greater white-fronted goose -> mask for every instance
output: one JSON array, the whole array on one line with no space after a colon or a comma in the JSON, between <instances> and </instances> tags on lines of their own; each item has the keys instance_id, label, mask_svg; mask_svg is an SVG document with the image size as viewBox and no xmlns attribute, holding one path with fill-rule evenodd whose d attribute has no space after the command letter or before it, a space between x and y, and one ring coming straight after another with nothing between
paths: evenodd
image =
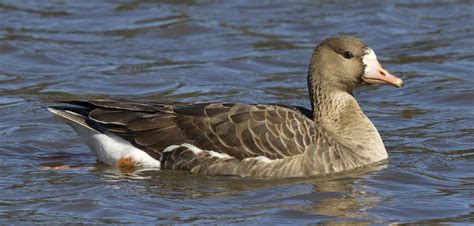
<instances>
[{"instance_id":1,"label":"greater white-fronted goose","mask_svg":"<svg viewBox=\"0 0 474 226\"><path fill-rule=\"evenodd\" d=\"M381 138L377 130L360 108L352 93L353 89L370 84L387 84L399 87L403 87L403 81L387 72L379 63L374 52L358 38L344 36L328 38L315 48L311 59L307 78L312 110L300 107L277 105L233 103L141 103L128 101L98 100L64 102L68 105L47 108L53 113L59 116L72 126L102 162L110 165L179 170L186 170L196 173L264 177L300 177L344 171L360 167L386 159L388 156Z\"/></svg>"}]
</instances>

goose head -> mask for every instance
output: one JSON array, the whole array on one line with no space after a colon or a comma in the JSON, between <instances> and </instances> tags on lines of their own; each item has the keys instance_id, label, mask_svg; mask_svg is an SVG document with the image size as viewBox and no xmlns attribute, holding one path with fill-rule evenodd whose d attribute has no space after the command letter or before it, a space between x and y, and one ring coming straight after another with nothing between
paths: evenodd
<instances>
[{"instance_id":1,"label":"goose head","mask_svg":"<svg viewBox=\"0 0 474 226\"><path fill-rule=\"evenodd\" d=\"M311 87L323 86L327 88L340 89L352 93L352 89L362 86L374 84L380 84L391 85L397 87L403 87L403 81L390 73L378 62L375 52L359 39L354 37L346 36L335 36L327 39L317 46L312 56L309 69L308 80Z\"/></svg>"}]
</instances>

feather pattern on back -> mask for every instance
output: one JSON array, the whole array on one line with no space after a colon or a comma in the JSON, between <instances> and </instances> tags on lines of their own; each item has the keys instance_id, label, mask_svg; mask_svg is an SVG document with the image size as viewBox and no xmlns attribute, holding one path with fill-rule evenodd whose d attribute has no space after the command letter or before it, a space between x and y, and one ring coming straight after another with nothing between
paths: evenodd
<instances>
[{"instance_id":1,"label":"feather pattern on back","mask_svg":"<svg viewBox=\"0 0 474 226\"><path fill-rule=\"evenodd\" d=\"M210 150L216 150L234 157L240 160L244 158L262 156L274 159L302 153L311 142L314 131L313 125L308 117L295 108L271 105L228 104L224 103L208 103L172 105L135 103L127 103L122 101L100 100L86 102L70 102L80 106L86 106L91 111L85 116L97 123L108 131L144 149L147 153L156 158L160 158L164 149L171 145L176 144L188 143L200 148Z\"/></svg>"}]
</instances>

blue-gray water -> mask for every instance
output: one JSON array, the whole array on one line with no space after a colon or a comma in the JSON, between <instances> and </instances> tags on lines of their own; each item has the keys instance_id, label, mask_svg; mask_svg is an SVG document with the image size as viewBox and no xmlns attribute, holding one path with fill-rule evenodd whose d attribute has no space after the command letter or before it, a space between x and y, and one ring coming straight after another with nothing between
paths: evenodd
<instances>
[{"instance_id":1,"label":"blue-gray water","mask_svg":"<svg viewBox=\"0 0 474 226\"><path fill-rule=\"evenodd\" d=\"M417 3L388 1L333 1L289 3L265 1L229 1L221 2L167 1L160 3L143 3L131 1L10 1L0 2L0 223L16 222L71 223L231 223L400 222L474 222L474 1L421 1ZM389 87L368 87L356 92L356 97L383 137L390 156L390 162L377 168L328 177L284 180L260 180L241 178L194 175L186 172L143 172L132 174L96 163L96 159L70 128L54 118L43 107L55 99L121 98L154 101L162 100L203 101L273 102L309 106L306 88L307 63L315 44L332 35L342 33L355 35L366 41L376 52L380 60L388 70L404 79L406 86L401 89ZM67 164L71 169L50 169Z\"/></svg>"}]
</instances>

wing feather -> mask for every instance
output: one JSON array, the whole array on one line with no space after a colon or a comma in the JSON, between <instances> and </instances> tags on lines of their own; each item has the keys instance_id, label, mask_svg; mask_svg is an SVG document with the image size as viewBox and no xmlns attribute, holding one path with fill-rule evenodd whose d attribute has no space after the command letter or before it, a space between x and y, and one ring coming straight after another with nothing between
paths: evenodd
<instances>
[{"instance_id":1,"label":"wing feather","mask_svg":"<svg viewBox=\"0 0 474 226\"><path fill-rule=\"evenodd\" d=\"M285 157L304 152L314 138L315 129L312 120L298 108L274 105L257 105L226 103L200 103L196 104L174 103L140 103L124 101L100 100L85 102L69 102L75 105L88 109L88 117L108 131L124 138L148 152L152 153L154 157L160 156L164 149L170 145L179 145L183 143L189 143L203 149L224 153L241 160L250 157L265 156L272 159Z\"/></svg>"}]
</instances>

